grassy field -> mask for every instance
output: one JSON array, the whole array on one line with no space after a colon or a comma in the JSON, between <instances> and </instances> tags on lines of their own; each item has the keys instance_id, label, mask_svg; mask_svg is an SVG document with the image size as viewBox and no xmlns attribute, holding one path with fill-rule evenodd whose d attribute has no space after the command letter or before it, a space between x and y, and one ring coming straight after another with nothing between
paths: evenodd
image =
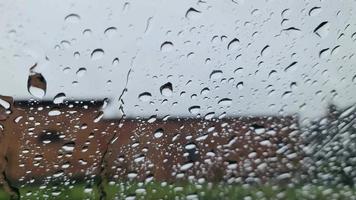
<instances>
[{"instance_id":1,"label":"grassy field","mask_svg":"<svg viewBox=\"0 0 356 200\"><path fill-rule=\"evenodd\" d=\"M212 200L216 199L221 200L227 199L236 200L240 199L245 200L256 199L260 200L267 199L289 199L293 200L306 199L326 200L335 199L345 200L346 199L356 199L356 189L346 186L332 187L309 185L294 187L293 188L287 187L263 185L257 186L231 185L211 185L207 184L201 185L188 184L180 185L170 185L154 182L146 184L134 183L123 183L112 186L107 185L105 188L106 195L106 199L150 199L154 200L161 199L201 199ZM80 184L69 186L51 186L46 188L39 186L27 187L20 189L21 199L27 199L31 200L40 199L99 199L99 193L96 187L90 188ZM0 191L0 199L11 199L4 191Z\"/></svg>"}]
</instances>

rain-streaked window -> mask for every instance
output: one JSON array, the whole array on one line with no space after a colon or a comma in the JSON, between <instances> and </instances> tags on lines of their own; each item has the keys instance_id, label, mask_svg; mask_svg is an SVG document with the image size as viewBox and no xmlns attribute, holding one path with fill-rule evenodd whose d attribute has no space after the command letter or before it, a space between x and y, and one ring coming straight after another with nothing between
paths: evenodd
<instances>
[{"instance_id":1,"label":"rain-streaked window","mask_svg":"<svg viewBox=\"0 0 356 200\"><path fill-rule=\"evenodd\" d=\"M54 1L15 1L0 1L0 124L0 199L191 199L257 199L356 199L356 0L305 0L301 1L283 0L200 0L166 1L162 0Z\"/></svg>"}]
</instances>

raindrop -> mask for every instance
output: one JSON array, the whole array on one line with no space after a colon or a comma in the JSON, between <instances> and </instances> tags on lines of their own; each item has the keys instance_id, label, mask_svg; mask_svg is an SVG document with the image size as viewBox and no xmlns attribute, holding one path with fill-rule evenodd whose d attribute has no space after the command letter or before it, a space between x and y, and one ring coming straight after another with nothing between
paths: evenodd
<instances>
[{"instance_id":1,"label":"raindrop","mask_svg":"<svg viewBox=\"0 0 356 200\"><path fill-rule=\"evenodd\" d=\"M74 55L73 53L74 58L79 59L80 57L80 53L78 52L74 52Z\"/></svg>"},{"instance_id":2,"label":"raindrop","mask_svg":"<svg viewBox=\"0 0 356 200\"><path fill-rule=\"evenodd\" d=\"M165 41L165 42L161 44L160 50L163 52L167 52L172 51L174 46L172 42L169 41Z\"/></svg>"},{"instance_id":3,"label":"raindrop","mask_svg":"<svg viewBox=\"0 0 356 200\"><path fill-rule=\"evenodd\" d=\"M115 27L111 27L107 28L104 32L105 35L110 38L110 37L114 36L117 32L117 28Z\"/></svg>"},{"instance_id":4,"label":"raindrop","mask_svg":"<svg viewBox=\"0 0 356 200\"><path fill-rule=\"evenodd\" d=\"M6 109L9 109L10 108L10 104L7 100L3 99L0 95L0 106Z\"/></svg>"},{"instance_id":5,"label":"raindrop","mask_svg":"<svg viewBox=\"0 0 356 200\"><path fill-rule=\"evenodd\" d=\"M148 123L152 123L156 121L157 120L157 116L155 115L154 115L150 116L150 117L147 121Z\"/></svg>"},{"instance_id":6,"label":"raindrop","mask_svg":"<svg viewBox=\"0 0 356 200\"><path fill-rule=\"evenodd\" d=\"M356 32L351 35L351 39L354 41L356 41Z\"/></svg>"},{"instance_id":7,"label":"raindrop","mask_svg":"<svg viewBox=\"0 0 356 200\"><path fill-rule=\"evenodd\" d=\"M156 138L158 138L162 137L164 132L162 128L157 129L154 133L154 137Z\"/></svg>"},{"instance_id":8,"label":"raindrop","mask_svg":"<svg viewBox=\"0 0 356 200\"><path fill-rule=\"evenodd\" d=\"M207 120L209 120L213 118L215 114L214 112L210 112L206 114L204 118Z\"/></svg>"},{"instance_id":9,"label":"raindrop","mask_svg":"<svg viewBox=\"0 0 356 200\"><path fill-rule=\"evenodd\" d=\"M68 153L73 152L73 151L75 147L75 142L68 142L66 143L62 146L62 148L63 150Z\"/></svg>"},{"instance_id":10,"label":"raindrop","mask_svg":"<svg viewBox=\"0 0 356 200\"><path fill-rule=\"evenodd\" d=\"M48 116L57 116L61 114L61 111L57 110L58 109L54 109L48 112Z\"/></svg>"},{"instance_id":11,"label":"raindrop","mask_svg":"<svg viewBox=\"0 0 356 200\"><path fill-rule=\"evenodd\" d=\"M223 106L227 106L232 104L232 99L228 98L224 98L220 100L219 99L218 104Z\"/></svg>"},{"instance_id":12,"label":"raindrop","mask_svg":"<svg viewBox=\"0 0 356 200\"><path fill-rule=\"evenodd\" d=\"M56 105L57 104L63 103L63 102L66 97L65 93L59 93L54 97L53 101Z\"/></svg>"},{"instance_id":13,"label":"raindrop","mask_svg":"<svg viewBox=\"0 0 356 200\"><path fill-rule=\"evenodd\" d=\"M183 164L180 168L181 171L185 171L189 169L193 166L193 163L192 162L188 162L190 163Z\"/></svg>"},{"instance_id":14,"label":"raindrop","mask_svg":"<svg viewBox=\"0 0 356 200\"><path fill-rule=\"evenodd\" d=\"M202 94L200 95L207 95L210 91L210 89L206 87L207 88L203 88L200 93Z\"/></svg>"},{"instance_id":15,"label":"raindrop","mask_svg":"<svg viewBox=\"0 0 356 200\"><path fill-rule=\"evenodd\" d=\"M169 82L167 82L167 83L163 85L160 87L160 91L163 96L167 96L167 97L172 95L173 93L173 87L171 83Z\"/></svg>"},{"instance_id":16,"label":"raindrop","mask_svg":"<svg viewBox=\"0 0 356 200\"><path fill-rule=\"evenodd\" d=\"M210 75L210 79L218 79L222 77L223 72L220 70L213 70Z\"/></svg>"},{"instance_id":17,"label":"raindrop","mask_svg":"<svg viewBox=\"0 0 356 200\"><path fill-rule=\"evenodd\" d=\"M112 60L112 65L115 66L117 66L118 65L120 61L119 58L114 58L113 62Z\"/></svg>"},{"instance_id":18,"label":"raindrop","mask_svg":"<svg viewBox=\"0 0 356 200\"><path fill-rule=\"evenodd\" d=\"M71 23L76 23L80 21L80 16L77 14L71 13L73 14L70 14L65 17L65 21Z\"/></svg>"},{"instance_id":19,"label":"raindrop","mask_svg":"<svg viewBox=\"0 0 356 200\"><path fill-rule=\"evenodd\" d=\"M85 68L79 68L76 73L77 76L80 77L84 76L87 71L87 69Z\"/></svg>"},{"instance_id":20,"label":"raindrop","mask_svg":"<svg viewBox=\"0 0 356 200\"><path fill-rule=\"evenodd\" d=\"M151 97L152 97L151 93L147 92L142 92L144 93L139 94L138 98L140 98L138 99L144 102L146 102L150 101Z\"/></svg>"},{"instance_id":21,"label":"raindrop","mask_svg":"<svg viewBox=\"0 0 356 200\"><path fill-rule=\"evenodd\" d=\"M271 46L267 45L261 50L261 53L260 51L261 56L265 56L269 54L270 47Z\"/></svg>"},{"instance_id":22,"label":"raindrop","mask_svg":"<svg viewBox=\"0 0 356 200\"><path fill-rule=\"evenodd\" d=\"M200 111L200 106L190 106L192 107L188 107L190 108L188 109L190 113L195 115L199 113Z\"/></svg>"},{"instance_id":23,"label":"raindrop","mask_svg":"<svg viewBox=\"0 0 356 200\"><path fill-rule=\"evenodd\" d=\"M290 27L285 29L284 29L281 31L286 32L292 34L297 33L301 31L299 28L294 27Z\"/></svg>"},{"instance_id":24,"label":"raindrop","mask_svg":"<svg viewBox=\"0 0 356 200\"><path fill-rule=\"evenodd\" d=\"M319 53L319 58L325 59L326 58L330 55L330 49L328 48L324 49L322 49Z\"/></svg>"},{"instance_id":25,"label":"raindrop","mask_svg":"<svg viewBox=\"0 0 356 200\"><path fill-rule=\"evenodd\" d=\"M91 29L86 29L83 31L83 35L86 37L89 37L92 33Z\"/></svg>"},{"instance_id":26,"label":"raindrop","mask_svg":"<svg viewBox=\"0 0 356 200\"><path fill-rule=\"evenodd\" d=\"M98 115L97 115L93 121L94 123L98 123L103 117L104 116L104 112L100 111Z\"/></svg>"},{"instance_id":27,"label":"raindrop","mask_svg":"<svg viewBox=\"0 0 356 200\"><path fill-rule=\"evenodd\" d=\"M237 82L236 88L239 89L243 89L244 83L243 82L239 82L238 84Z\"/></svg>"},{"instance_id":28,"label":"raindrop","mask_svg":"<svg viewBox=\"0 0 356 200\"><path fill-rule=\"evenodd\" d=\"M146 22L146 27L144 33L148 32L150 29L152 23L153 17L149 17Z\"/></svg>"},{"instance_id":29,"label":"raindrop","mask_svg":"<svg viewBox=\"0 0 356 200\"><path fill-rule=\"evenodd\" d=\"M237 50L239 42L241 42L236 38L235 38L229 42L227 48L229 50Z\"/></svg>"},{"instance_id":30,"label":"raindrop","mask_svg":"<svg viewBox=\"0 0 356 200\"><path fill-rule=\"evenodd\" d=\"M63 49L67 49L70 48L71 44L69 41L65 40L61 41L60 43Z\"/></svg>"},{"instance_id":31,"label":"raindrop","mask_svg":"<svg viewBox=\"0 0 356 200\"><path fill-rule=\"evenodd\" d=\"M192 143L187 143L189 144L186 144L184 148L187 150L192 150L197 148L196 144Z\"/></svg>"},{"instance_id":32,"label":"raindrop","mask_svg":"<svg viewBox=\"0 0 356 200\"><path fill-rule=\"evenodd\" d=\"M199 18L199 17L201 13L201 12L191 7L192 8L189 8L186 12L185 17L189 19L195 19Z\"/></svg>"},{"instance_id":33,"label":"raindrop","mask_svg":"<svg viewBox=\"0 0 356 200\"><path fill-rule=\"evenodd\" d=\"M101 59L104 55L104 50L102 49L98 49L100 48L93 50L91 54L91 58L92 60L96 60Z\"/></svg>"},{"instance_id":34,"label":"raindrop","mask_svg":"<svg viewBox=\"0 0 356 200\"><path fill-rule=\"evenodd\" d=\"M325 22L320 23L314 30L313 32L318 36L321 38L325 38L329 32L329 27L330 29L328 21L323 21Z\"/></svg>"},{"instance_id":35,"label":"raindrop","mask_svg":"<svg viewBox=\"0 0 356 200\"><path fill-rule=\"evenodd\" d=\"M281 14L282 17L286 19L288 19L291 11L289 10L291 9L284 9Z\"/></svg>"},{"instance_id":36,"label":"raindrop","mask_svg":"<svg viewBox=\"0 0 356 200\"><path fill-rule=\"evenodd\" d=\"M129 10L130 4L129 2L125 2L123 6L123 10L122 8L123 12L124 13L125 13Z\"/></svg>"},{"instance_id":37,"label":"raindrop","mask_svg":"<svg viewBox=\"0 0 356 200\"><path fill-rule=\"evenodd\" d=\"M308 12L309 16L314 16L318 15L321 11L321 7L312 7L314 8L310 9L309 14Z\"/></svg>"},{"instance_id":38,"label":"raindrop","mask_svg":"<svg viewBox=\"0 0 356 200\"><path fill-rule=\"evenodd\" d=\"M31 70L38 64L35 64L30 70L30 74L28 78L27 85L28 92L35 97L39 98L43 98L45 96L47 87L47 83L45 79L42 75L42 74L34 72Z\"/></svg>"},{"instance_id":39,"label":"raindrop","mask_svg":"<svg viewBox=\"0 0 356 200\"><path fill-rule=\"evenodd\" d=\"M295 67L297 63L296 61L294 62L293 62L284 69L285 72L292 71Z\"/></svg>"}]
</instances>

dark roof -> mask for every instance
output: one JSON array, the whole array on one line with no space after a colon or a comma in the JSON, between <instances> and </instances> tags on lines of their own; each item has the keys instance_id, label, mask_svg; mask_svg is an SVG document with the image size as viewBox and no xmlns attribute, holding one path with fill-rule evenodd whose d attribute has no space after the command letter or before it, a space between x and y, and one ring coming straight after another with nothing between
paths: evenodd
<instances>
[{"instance_id":1,"label":"dark roof","mask_svg":"<svg viewBox=\"0 0 356 200\"><path fill-rule=\"evenodd\" d=\"M62 103L56 104L52 101L47 101L49 100L44 101L30 100L16 100L14 101L14 105L15 107L26 108L32 106L38 107L42 106L59 107L66 107L70 105L71 105L74 107L81 107L86 105L92 107L99 107L103 106L104 102L104 100L75 100L65 101Z\"/></svg>"}]
</instances>

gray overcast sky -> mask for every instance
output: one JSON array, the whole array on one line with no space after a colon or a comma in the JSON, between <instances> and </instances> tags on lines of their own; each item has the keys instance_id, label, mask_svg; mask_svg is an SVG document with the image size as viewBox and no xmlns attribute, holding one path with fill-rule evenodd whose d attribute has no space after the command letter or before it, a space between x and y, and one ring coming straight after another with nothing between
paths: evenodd
<instances>
[{"instance_id":1,"label":"gray overcast sky","mask_svg":"<svg viewBox=\"0 0 356 200\"><path fill-rule=\"evenodd\" d=\"M224 112L229 115L276 114L299 113L303 116L317 117L321 115L329 101L344 106L356 103L356 83L353 79L355 75L356 30L355 1L347 0L324 1L308 0L304 1L284 0L235 0L175 1L171 0L93 1L46 0L32 1L0 1L0 94L12 96L16 99L26 99L32 97L27 91L27 80L31 66L38 62L36 71L42 74L47 81L47 92L44 99L52 99L57 93L64 92L68 99L93 99L109 97L113 102L106 111L107 116L114 116L118 111L117 99L124 87L127 73L131 69L128 85L128 92L124 95L125 111L130 116L171 115L182 115L193 116L188 108L192 106L200 106L199 112L202 116L213 111L217 116ZM160 93L160 86L171 81L174 92L166 97ZM139 100L138 95L148 91L152 96L148 102ZM104 50L104 55L96 54L91 58L92 52L97 48ZM232 102L217 103L224 98L232 99ZM120 61L113 64L115 57ZM86 71L76 72L84 67Z\"/></svg>"}]
</instances>

